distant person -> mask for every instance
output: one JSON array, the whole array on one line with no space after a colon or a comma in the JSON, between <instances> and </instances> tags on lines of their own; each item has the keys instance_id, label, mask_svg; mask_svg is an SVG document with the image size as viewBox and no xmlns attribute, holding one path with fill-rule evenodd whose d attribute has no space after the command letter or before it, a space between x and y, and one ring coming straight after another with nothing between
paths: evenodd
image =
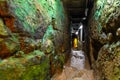
<instances>
[{"instance_id":1,"label":"distant person","mask_svg":"<svg viewBox=\"0 0 120 80\"><path fill-rule=\"evenodd\" d=\"M78 46L78 42L77 35L74 33L72 33L72 46L73 48L77 48Z\"/></svg>"},{"instance_id":2,"label":"distant person","mask_svg":"<svg viewBox=\"0 0 120 80\"><path fill-rule=\"evenodd\" d=\"M73 41L74 45L73 47L76 48L78 47L78 39L76 38L74 38L74 43Z\"/></svg>"}]
</instances>

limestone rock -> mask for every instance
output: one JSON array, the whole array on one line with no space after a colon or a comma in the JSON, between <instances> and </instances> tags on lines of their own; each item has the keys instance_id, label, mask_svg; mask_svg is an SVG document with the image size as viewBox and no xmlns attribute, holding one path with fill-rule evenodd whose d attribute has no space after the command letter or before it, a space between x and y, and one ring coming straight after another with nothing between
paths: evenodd
<instances>
[{"instance_id":1,"label":"limestone rock","mask_svg":"<svg viewBox=\"0 0 120 80\"><path fill-rule=\"evenodd\" d=\"M113 38L113 39L117 39L117 36L114 34L117 34L116 31L119 27L120 25L119 20L120 22L120 12L119 8L120 2L119 0L113 0L115 1L111 0L111 1L109 0L105 1L107 0L100 1L102 0L98 0L96 1L91 14L90 17L91 19L89 21L90 30L91 36L92 38L97 40L103 44L109 42L109 40L108 40L103 43L104 39L103 37L102 39L102 35L104 35L101 33L107 33L105 34L112 33L114 35Z\"/></svg>"},{"instance_id":2,"label":"limestone rock","mask_svg":"<svg viewBox=\"0 0 120 80\"><path fill-rule=\"evenodd\" d=\"M3 37L8 36L7 30L5 29L5 25L2 19L0 17L0 37Z\"/></svg>"},{"instance_id":3,"label":"limestone rock","mask_svg":"<svg viewBox=\"0 0 120 80\"><path fill-rule=\"evenodd\" d=\"M91 12L88 24L89 26L90 39L92 39L92 46L90 46L90 53L91 51L93 55L97 55L96 62L92 64L96 72L95 74L98 74L98 76L96 76L97 79L95 80L119 80L120 78L119 74L120 72L120 68L118 66L119 65L118 62L120 60L119 56L120 50L120 38L119 34L120 30L119 31L120 23L120 0L96 0L94 4L94 6ZM117 67L116 65L117 64ZM98 77L99 76L99 79Z\"/></svg>"},{"instance_id":4,"label":"limestone rock","mask_svg":"<svg viewBox=\"0 0 120 80\"><path fill-rule=\"evenodd\" d=\"M13 55L20 49L20 45L17 43L9 39L8 40L0 42L0 58L5 58Z\"/></svg>"},{"instance_id":5,"label":"limestone rock","mask_svg":"<svg viewBox=\"0 0 120 80\"><path fill-rule=\"evenodd\" d=\"M120 37L120 28L118 28L116 32L116 35Z\"/></svg>"},{"instance_id":6,"label":"limestone rock","mask_svg":"<svg viewBox=\"0 0 120 80\"><path fill-rule=\"evenodd\" d=\"M117 42L114 44L114 43L110 45L107 44L103 46L99 52L98 58L96 62L97 67L96 65L96 71L100 73L102 74L98 76L101 76L100 80L106 79L107 80L118 80L120 77L120 67L119 69L120 63L119 64L120 58L120 42L119 41Z\"/></svg>"},{"instance_id":7,"label":"limestone rock","mask_svg":"<svg viewBox=\"0 0 120 80\"><path fill-rule=\"evenodd\" d=\"M112 33L108 33L107 38L109 41L110 43L113 39L113 34Z\"/></svg>"},{"instance_id":8,"label":"limestone rock","mask_svg":"<svg viewBox=\"0 0 120 80\"><path fill-rule=\"evenodd\" d=\"M49 58L44 56L43 53L44 52L38 51L35 52L35 50L32 55L32 53L21 58L10 58L3 60L0 64L0 79L5 80L25 80L23 79L28 80L35 80L33 79L40 80L50 80L50 74L49 67L50 69L49 62Z\"/></svg>"},{"instance_id":9,"label":"limestone rock","mask_svg":"<svg viewBox=\"0 0 120 80\"><path fill-rule=\"evenodd\" d=\"M65 58L65 50L68 50L68 46L65 45L70 43L68 43L69 38L65 38L70 34L66 34L63 39L63 34L60 34L65 32L69 29L66 26L67 22L68 22L64 11L63 6L60 0L10 0L3 0L1 1L0 2L0 58L1 58L5 58L3 60L0 59L0 79L7 80L50 80L50 78L51 74L49 73L51 68L51 71L52 75L58 70L62 70ZM62 42L65 46L64 47L60 45L62 40ZM1 34L2 35L6 36L1 38ZM59 40L58 43L55 41ZM46 54L42 53L44 52L48 54ZM5 59L7 56L9 58ZM56 37L55 35L57 35L57 39ZM59 49L59 51L55 50ZM55 49L53 48L58 47ZM5 31L7 32L2 32ZM55 44L53 43L56 42Z\"/></svg>"}]
</instances>

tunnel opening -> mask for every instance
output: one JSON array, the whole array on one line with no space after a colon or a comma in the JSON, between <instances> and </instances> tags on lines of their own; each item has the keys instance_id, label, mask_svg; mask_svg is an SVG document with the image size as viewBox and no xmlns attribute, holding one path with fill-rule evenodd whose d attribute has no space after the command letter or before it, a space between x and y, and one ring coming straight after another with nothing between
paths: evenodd
<instances>
[{"instance_id":1,"label":"tunnel opening","mask_svg":"<svg viewBox=\"0 0 120 80\"><path fill-rule=\"evenodd\" d=\"M90 16L90 14L94 4L94 0L83 0L85 1L81 0L74 0L76 1L70 0L72 1L67 0L63 0L64 7L67 12L69 21L70 22L71 38L71 48L80 50L80 49L85 51L88 57L90 64L91 62L90 54L89 49L90 51L89 47L91 46L87 45L90 43L89 34L89 27L88 23ZM77 42L74 41L77 39ZM75 47L76 44L76 49Z\"/></svg>"}]
</instances>

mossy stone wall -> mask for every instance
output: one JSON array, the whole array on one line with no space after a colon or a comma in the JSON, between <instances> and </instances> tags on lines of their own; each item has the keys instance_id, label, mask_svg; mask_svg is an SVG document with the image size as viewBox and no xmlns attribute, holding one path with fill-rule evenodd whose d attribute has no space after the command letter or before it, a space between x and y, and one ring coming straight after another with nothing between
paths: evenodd
<instances>
[{"instance_id":1,"label":"mossy stone wall","mask_svg":"<svg viewBox=\"0 0 120 80\"><path fill-rule=\"evenodd\" d=\"M20 80L18 79L25 80L50 80L50 76L54 74L57 71L62 70L63 65L65 61L65 57L66 55L70 50L70 36L67 16L62 3L61 0L0 0L0 70L1 68L0 73L1 74L0 79L5 80ZM45 56L40 55L41 56L37 56L41 51L44 55ZM33 56L33 58L31 57L27 58L28 54ZM40 62L40 63L35 64L34 60ZM25 62L23 59L20 58L25 58ZM13 62L13 64L11 60L15 61ZM6 66L8 68L3 68ZM33 59L32 63L31 59ZM35 53L36 55L33 54Z\"/></svg>"}]
</instances>

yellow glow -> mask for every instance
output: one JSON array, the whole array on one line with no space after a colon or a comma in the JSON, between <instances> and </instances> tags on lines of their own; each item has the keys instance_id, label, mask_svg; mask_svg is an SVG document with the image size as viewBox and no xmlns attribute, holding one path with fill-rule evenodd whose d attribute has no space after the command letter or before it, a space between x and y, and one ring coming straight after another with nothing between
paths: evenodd
<instances>
[{"instance_id":1,"label":"yellow glow","mask_svg":"<svg viewBox=\"0 0 120 80\"><path fill-rule=\"evenodd\" d=\"M74 43L73 47L76 48L78 47L78 42L77 38L74 38L74 42L72 43Z\"/></svg>"}]
</instances>

